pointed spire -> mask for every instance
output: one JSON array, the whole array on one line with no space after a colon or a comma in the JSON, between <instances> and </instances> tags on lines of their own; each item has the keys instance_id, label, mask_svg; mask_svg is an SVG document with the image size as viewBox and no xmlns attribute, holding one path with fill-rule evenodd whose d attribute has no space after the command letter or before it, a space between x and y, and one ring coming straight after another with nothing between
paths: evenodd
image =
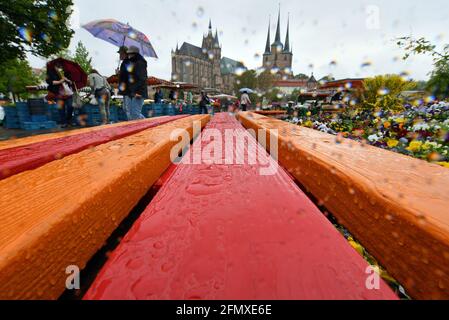
<instances>
[{"instance_id":1,"label":"pointed spire","mask_svg":"<svg viewBox=\"0 0 449 320\"><path fill-rule=\"evenodd\" d=\"M314 73L312 72L311 76L308 81L310 83L316 83L317 81L315 77L314 78Z\"/></svg>"},{"instance_id":2,"label":"pointed spire","mask_svg":"<svg viewBox=\"0 0 449 320\"><path fill-rule=\"evenodd\" d=\"M279 9L278 18L276 34L275 41L276 44L281 44L281 40L280 25L280 3L279 5Z\"/></svg>"},{"instance_id":3,"label":"pointed spire","mask_svg":"<svg viewBox=\"0 0 449 320\"><path fill-rule=\"evenodd\" d=\"M271 15L270 17L268 27L267 41L266 44L265 53L267 54L271 53L270 42L271 42L270 37L270 33L271 19Z\"/></svg>"},{"instance_id":4,"label":"pointed spire","mask_svg":"<svg viewBox=\"0 0 449 320\"><path fill-rule=\"evenodd\" d=\"M289 16L288 19L287 30L285 44L284 48L284 52L290 52L290 48L289 31Z\"/></svg>"},{"instance_id":5,"label":"pointed spire","mask_svg":"<svg viewBox=\"0 0 449 320\"><path fill-rule=\"evenodd\" d=\"M218 31L218 29L216 29L214 40L214 44L218 46L219 46Z\"/></svg>"},{"instance_id":6,"label":"pointed spire","mask_svg":"<svg viewBox=\"0 0 449 320\"><path fill-rule=\"evenodd\" d=\"M179 50L179 44L177 41L176 52L180 51Z\"/></svg>"},{"instance_id":7,"label":"pointed spire","mask_svg":"<svg viewBox=\"0 0 449 320\"><path fill-rule=\"evenodd\" d=\"M209 21L209 31L212 32L212 27L211 18Z\"/></svg>"}]
</instances>

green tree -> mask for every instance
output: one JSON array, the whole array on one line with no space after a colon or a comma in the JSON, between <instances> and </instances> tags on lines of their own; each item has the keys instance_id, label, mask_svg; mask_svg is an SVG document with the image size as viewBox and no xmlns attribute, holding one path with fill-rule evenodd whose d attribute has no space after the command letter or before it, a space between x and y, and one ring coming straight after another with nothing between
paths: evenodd
<instances>
[{"instance_id":1,"label":"green tree","mask_svg":"<svg viewBox=\"0 0 449 320\"><path fill-rule=\"evenodd\" d=\"M319 82L324 82L335 81L335 79L332 75L328 75L324 77L319 80Z\"/></svg>"},{"instance_id":2,"label":"green tree","mask_svg":"<svg viewBox=\"0 0 449 320\"><path fill-rule=\"evenodd\" d=\"M248 70L241 74L242 75L236 77L234 88L237 93L242 88L246 88L255 89L257 86L257 74L255 70Z\"/></svg>"},{"instance_id":3,"label":"green tree","mask_svg":"<svg viewBox=\"0 0 449 320\"><path fill-rule=\"evenodd\" d=\"M417 81L417 85L416 90L423 91L427 90L428 86L428 82L426 81Z\"/></svg>"},{"instance_id":4,"label":"green tree","mask_svg":"<svg viewBox=\"0 0 449 320\"><path fill-rule=\"evenodd\" d=\"M301 90L300 89L296 89L289 95L288 100L291 101L297 102L298 101L301 94Z\"/></svg>"},{"instance_id":5,"label":"green tree","mask_svg":"<svg viewBox=\"0 0 449 320\"><path fill-rule=\"evenodd\" d=\"M449 44L447 44L439 51L436 46L424 38L417 39L410 37L403 37L398 39L397 45L405 50L404 61L413 55L429 55L433 58L434 64L434 69L430 74L430 80L428 81L426 89L440 99L445 99L449 97Z\"/></svg>"},{"instance_id":6,"label":"green tree","mask_svg":"<svg viewBox=\"0 0 449 320\"><path fill-rule=\"evenodd\" d=\"M19 99L23 99L28 97L26 86L38 85L39 79L34 75L32 69L29 64L27 60L13 59L3 68L0 74L0 92L7 95L11 92L15 102Z\"/></svg>"},{"instance_id":7,"label":"green tree","mask_svg":"<svg viewBox=\"0 0 449 320\"><path fill-rule=\"evenodd\" d=\"M274 88L268 92L265 96L268 101L271 102L281 102L284 98L284 96L278 88Z\"/></svg>"},{"instance_id":8,"label":"green tree","mask_svg":"<svg viewBox=\"0 0 449 320\"><path fill-rule=\"evenodd\" d=\"M412 55L427 54L431 55L434 59L435 62L442 61L449 61L449 44L445 45L442 52L435 49L438 48L429 41L423 38L416 39L412 37L403 37L397 39L397 45L402 48L406 51L403 59L406 60Z\"/></svg>"},{"instance_id":9,"label":"green tree","mask_svg":"<svg viewBox=\"0 0 449 320\"><path fill-rule=\"evenodd\" d=\"M80 40L77 45L75 52L75 54L73 57L73 61L77 62L83 69L85 72L89 74L93 68L92 65L92 59L89 55L89 53L87 49Z\"/></svg>"},{"instance_id":10,"label":"green tree","mask_svg":"<svg viewBox=\"0 0 449 320\"><path fill-rule=\"evenodd\" d=\"M69 46L73 31L68 26L67 22L72 12L71 7L73 4L72 0L0 0L0 66L16 58L24 59L27 52L37 56L48 57L56 53Z\"/></svg>"},{"instance_id":11,"label":"green tree","mask_svg":"<svg viewBox=\"0 0 449 320\"><path fill-rule=\"evenodd\" d=\"M305 74L301 73L294 76L294 78L298 80L308 80L309 78L309 76Z\"/></svg>"},{"instance_id":12,"label":"green tree","mask_svg":"<svg viewBox=\"0 0 449 320\"><path fill-rule=\"evenodd\" d=\"M362 107L375 111L385 110L392 111L399 111L403 110L404 101L400 94L404 91L416 89L416 83L412 81L407 81L398 75L380 75L373 78L364 79L364 90L361 97L362 103Z\"/></svg>"},{"instance_id":13,"label":"green tree","mask_svg":"<svg viewBox=\"0 0 449 320\"><path fill-rule=\"evenodd\" d=\"M52 54L49 58L50 61L59 58L63 58L69 60L73 60L72 54L70 50L68 48L64 48L66 49L63 49L57 53L56 54Z\"/></svg>"},{"instance_id":14,"label":"green tree","mask_svg":"<svg viewBox=\"0 0 449 320\"><path fill-rule=\"evenodd\" d=\"M431 76L428 82L426 87L432 94L440 99L445 99L449 98L449 63L439 63L435 65L435 69L432 71Z\"/></svg>"},{"instance_id":15,"label":"green tree","mask_svg":"<svg viewBox=\"0 0 449 320\"><path fill-rule=\"evenodd\" d=\"M266 92L272 89L273 87L274 82L276 79L276 77L268 70L267 70L263 72L257 77L257 89L258 89L262 92Z\"/></svg>"}]
</instances>

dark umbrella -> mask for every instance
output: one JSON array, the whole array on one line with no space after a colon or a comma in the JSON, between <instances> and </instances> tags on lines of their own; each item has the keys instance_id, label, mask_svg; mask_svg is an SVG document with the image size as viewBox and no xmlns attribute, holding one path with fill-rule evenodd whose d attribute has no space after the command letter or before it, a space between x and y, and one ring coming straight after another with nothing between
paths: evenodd
<instances>
[{"instance_id":1,"label":"dark umbrella","mask_svg":"<svg viewBox=\"0 0 449 320\"><path fill-rule=\"evenodd\" d=\"M111 76L110 76L107 80L109 84L118 84L119 80L117 75L113 75Z\"/></svg>"},{"instance_id":2,"label":"dark umbrella","mask_svg":"<svg viewBox=\"0 0 449 320\"><path fill-rule=\"evenodd\" d=\"M163 79L157 78L153 76L149 76L148 79L147 83L149 86L153 86L164 85L175 87L175 84L169 81Z\"/></svg>"},{"instance_id":3,"label":"dark umbrella","mask_svg":"<svg viewBox=\"0 0 449 320\"><path fill-rule=\"evenodd\" d=\"M74 83L78 89L86 87L87 83L87 75L80 65L75 62L61 58L59 58L54 60L47 63L47 70L55 70L55 65L60 64L64 70L64 75Z\"/></svg>"},{"instance_id":4,"label":"dark umbrella","mask_svg":"<svg viewBox=\"0 0 449 320\"><path fill-rule=\"evenodd\" d=\"M159 86L164 85L172 87L176 87L177 86L173 83L169 81L154 77L155 76L149 76L147 81L147 85L150 86ZM120 81L119 80L117 75L113 75L107 79L110 84L116 84Z\"/></svg>"}]
</instances>

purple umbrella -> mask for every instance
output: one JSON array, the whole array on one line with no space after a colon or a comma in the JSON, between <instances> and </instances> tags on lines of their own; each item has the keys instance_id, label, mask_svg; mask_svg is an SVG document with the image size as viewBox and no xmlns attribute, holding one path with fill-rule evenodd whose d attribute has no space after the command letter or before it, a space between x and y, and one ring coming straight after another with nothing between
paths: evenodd
<instances>
[{"instance_id":1,"label":"purple umbrella","mask_svg":"<svg viewBox=\"0 0 449 320\"><path fill-rule=\"evenodd\" d=\"M150 41L146 35L139 31L134 29L128 24L122 23L113 19L107 19L105 20L99 20L91 22L83 26L83 28L90 32L94 36L119 47L124 46L130 47L131 46L136 46L140 51L143 56L158 58L158 57Z\"/></svg>"}]
</instances>

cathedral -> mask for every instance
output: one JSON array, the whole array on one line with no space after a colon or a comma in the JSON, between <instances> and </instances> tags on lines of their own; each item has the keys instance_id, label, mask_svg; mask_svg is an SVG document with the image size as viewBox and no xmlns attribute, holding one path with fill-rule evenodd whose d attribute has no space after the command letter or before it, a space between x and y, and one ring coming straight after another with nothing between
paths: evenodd
<instances>
[{"instance_id":1,"label":"cathedral","mask_svg":"<svg viewBox=\"0 0 449 320\"><path fill-rule=\"evenodd\" d=\"M226 57L222 57L222 50L218 36L218 30L213 34L211 21L210 20L208 33L204 35L201 47L196 46L186 42L184 42L180 49L177 45L176 50L172 50L172 80L178 82L183 82L193 84L203 89L213 89L220 92L227 93L233 93L237 70L245 70L246 68L242 63Z\"/></svg>"},{"instance_id":2,"label":"cathedral","mask_svg":"<svg viewBox=\"0 0 449 320\"><path fill-rule=\"evenodd\" d=\"M280 9L279 12L275 37L273 44L271 42L271 37L270 26L271 22L269 22L267 40L263 57L263 68L267 70L271 70L284 78L288 79L293 77L292 70L293 55L292 50L290 43L289 20L287 23L287 29L286 34L285 43L282 43L281 38L281 33L280 28L281 24L280 17Z\"/></svg>"}]
</instances>

